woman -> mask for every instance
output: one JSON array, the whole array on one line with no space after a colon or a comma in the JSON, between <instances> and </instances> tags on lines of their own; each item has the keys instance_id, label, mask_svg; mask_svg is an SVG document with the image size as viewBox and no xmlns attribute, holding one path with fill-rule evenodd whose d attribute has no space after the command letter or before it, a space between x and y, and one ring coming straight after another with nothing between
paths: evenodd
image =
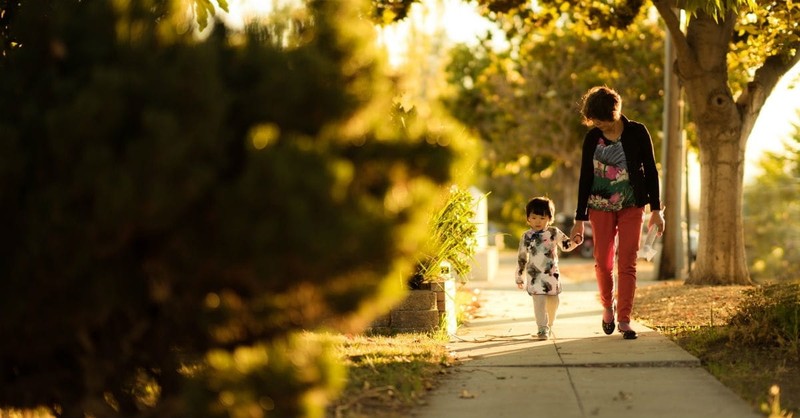
<instances>
[{"instance_id":1,"label":"woman","mask_svg":"<svg viewBox=\"0 0 800 418\"><path fill-rule=\"evenodd\" d=\"M614 89L603 86L591 88L582 98L581 115L585 125L593 127L585 135L583 144L576 215L571 234L573 241L579 242L583 239L584 221L589 220L593 229L595 269L603 312L602 327L607 336L614 332L614 282L612 273L615 252L618 256L618 274L616 310L619 331L625 339L635 339L638 334L629 326L636 286L636 259L640 241L644 206L649 204L651 212L648 227L657 227L658 235L664 231L664 221L661 211L659 180L654 156L652 140L646 127L640 123L628 119L621 113L622 99Z\"/></svg>"}]
</instances>

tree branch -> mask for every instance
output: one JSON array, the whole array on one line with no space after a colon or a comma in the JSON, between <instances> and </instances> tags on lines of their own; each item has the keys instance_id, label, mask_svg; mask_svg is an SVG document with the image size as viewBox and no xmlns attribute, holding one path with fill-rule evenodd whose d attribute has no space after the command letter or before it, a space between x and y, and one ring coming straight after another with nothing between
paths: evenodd
<instances>
[{"instance_id":1,"label":"tree branch","mask_svg":"<svg viewBox=\"0 0 800 418\"><path fill-rule=\"evenodd\" d=\"M739 108L753 115L758 115L764 103L783 76L795 65L800 61L800 54L795 54L789 59L785 59L784 55L774 55L769 57L765 60L763 65L756 70L754 78L747 86L737 100L737 104Z\"/></svg>"},{"instance_id":2,"label":"tree branch","mask_svg":"<svg viewBox=\"0 0 800 418\"><path fill-rule=\"evenodd\" d=\"M675 11L675 4L674 0L653 0L653 3L666 25L669 33L672 38L679 57L680 56L687 57L691 56L690 48L687 42L686 37L682 30L679 18Z\"/></svg>"}]
</instances>

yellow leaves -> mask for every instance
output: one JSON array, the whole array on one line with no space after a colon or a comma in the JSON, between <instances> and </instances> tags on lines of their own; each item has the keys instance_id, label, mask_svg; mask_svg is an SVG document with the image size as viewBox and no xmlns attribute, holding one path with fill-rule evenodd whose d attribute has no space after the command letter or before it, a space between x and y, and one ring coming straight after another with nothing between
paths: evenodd
<instances>
[{"instance_id":1,"label":"yellow leaves","mask_svg":"<svg viewBox=\"0 0 800 418\"><path fill-rule=\"evenodd\" d=\"M205 306L210 309L216 309L220 307L221 303L221 299L219 295L219 294L213 292L206 294L205 302Z\"/></svg>"},{"instance_id":2,"label":"yellow leaves","mask_svg":"<svg viewBox=\"0 0 800 418\"><path fill-rule=\"evenodd\" d=\"M769 56L793 57L796 53L796 45L800 37L797 23L800 19L800 3L796 0L782 2L775 2L754 8L742 10L739 14L736 29L736 35L730 45L730 53L728 58L732 89L735 92L742 91L747 82L757 68L759 68Z\"/></svg>"},{"instance_id":3,"label":"yellow leaves","mask_svg":"<svg viewBox=\"0 0 800 418\"><path fill-rule=\"evenodd\" d=\"M275 123L264 123L256 126L252 128L249 135L250 141L255 149L261 150L275 143L280 136L280 128Z\"/></svg>"},{"instance_id":4,"label":"yellow leaves","mask_svg":"<svg viewBox=\"0 0 800 418\"><path fill-rule=\"evenodd\" d=\"M209 16L215 16L216 12L214 4L212 4L211 0L194 0L194 11L196 15L196 20L201 31L207 27ZM227 12L229 11L227 0L216 0L220 9Z\"/></svg>"},{"instance_id":5,"label":"yellow leaves","mask_svg":"<svg viewBox=\"0 0 800 418\"><path fill-rule=\"evenodd\" d=\"M263 346L257 345L255 346L242 346L235 348L233 352L221 349L212 350L207 355L208 364L213 368L219 370L234 369L241 373L247 373L265 366L268 360L268 354Z\"/></svg>"},{"instance_id":6,"label":"yellow leaves","mask_svg":"<svg viewBox=\"0 0 800 418\"><path fill-rule=\"evenodd\" d=\"M757 10L757 5L755 0L715 0L711 1L705 0L686 0L684 9L690 18L699 12L703 12L718 22L726 16L730 12L734 12L743 8L747 10Z\"/></svg>"},{"instance_id":7,"label":"yellow leaves","mask_svg":"<svg viewBox=\"0 0 800 418\"><path fill-rule=\"evenodd\" d=\"M380 25L385 26L390 24L394 22L399 17L396 13L390 9L384 9L380 15L378 19Z\"/></svg>"},{"instance_id":8,"label":"yellow leaves","mask_svg":"<svg viewBox=\"0 0 800 418\"><path fill-rule=\"evenodd\" d=\"M462 389L462 390L459 396L462 399L473 399L477 396L466 389Z\"/></svg>"}]
</instances>

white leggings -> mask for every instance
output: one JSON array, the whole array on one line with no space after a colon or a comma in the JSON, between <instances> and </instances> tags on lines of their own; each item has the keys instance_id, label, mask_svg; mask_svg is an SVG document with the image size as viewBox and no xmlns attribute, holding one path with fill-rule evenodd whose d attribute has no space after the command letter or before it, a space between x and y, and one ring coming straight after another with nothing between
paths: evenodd
<instances>
[{"instance_id":1,"label":"white leggings","mask_svg":"<svg viewBox=\"0 0 800 418\"><path fill-rule=\"evenodd\" d=\"M532 295L536 322L538 327L546 327L544 326L552 327L554 321L556 317L556 312L560 301L558 295Z\"/></svg>"}]
</instances>

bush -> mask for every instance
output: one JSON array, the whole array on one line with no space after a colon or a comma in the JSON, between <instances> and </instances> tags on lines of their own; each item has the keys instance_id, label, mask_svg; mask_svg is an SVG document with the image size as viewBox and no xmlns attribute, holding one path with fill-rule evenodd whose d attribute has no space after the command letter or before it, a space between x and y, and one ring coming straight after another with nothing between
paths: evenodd
<instances>
[{"instance_id":1,"label":"bush","mask_svg":"<svg viewBox=\"0 0 800 418\"><path fill-rule=\"evenodd\" d=\"M274 24L237 35L218 25L210 36L199 41L186 29L181 1L145 0L127 2L27 0L3 21L12 40L0 60L0 212L3 225L0 301L4 314L0 320L0 407L47 406L63 417L101 416L206 417L238 416L244 410L280 417L319 415L322 403L336 391L340 366L330 360L328 345L301 338L300 329L358 329L404 295L398 277L409 276L433 200L450 180L465 141L454 126L442 121L420 121L402 130L384 122L391 109L392 88L373 49L372 30L360 1L315 1L297 11L294 29L276 33Z\"/></svg>"},{"instance_id":2,"label":"bush","mask_svg":"<svg viewBox=\"0 0 800 418\"><path fill-rule=\"evenodd\" d=\"M763 285L746 291L739 312L732 317L729 323L730 340L735 341L739 344L748 344L766 347L778 347L793 355L800 361L800 282Z\"/></svg>"},{"instance_id":3,"label":"bush","mask_svg":"<svg viewBox=\"0 0 800 418\"><path fill-rule=\"evenodd\" d=\"M422 283L434 281L443 275L453 273L463 278L467 276L471 269L471 262L475 252L477 227L474 223L476 203L470 191L453 185L444 204L431 218L428 227L429 235L426 248L422 253L422 259L418 262L417 269L410 282L410 288L415 289L419 288ZM453 272L442 272L446 262Z\"/></svg>"}]
</instances>

